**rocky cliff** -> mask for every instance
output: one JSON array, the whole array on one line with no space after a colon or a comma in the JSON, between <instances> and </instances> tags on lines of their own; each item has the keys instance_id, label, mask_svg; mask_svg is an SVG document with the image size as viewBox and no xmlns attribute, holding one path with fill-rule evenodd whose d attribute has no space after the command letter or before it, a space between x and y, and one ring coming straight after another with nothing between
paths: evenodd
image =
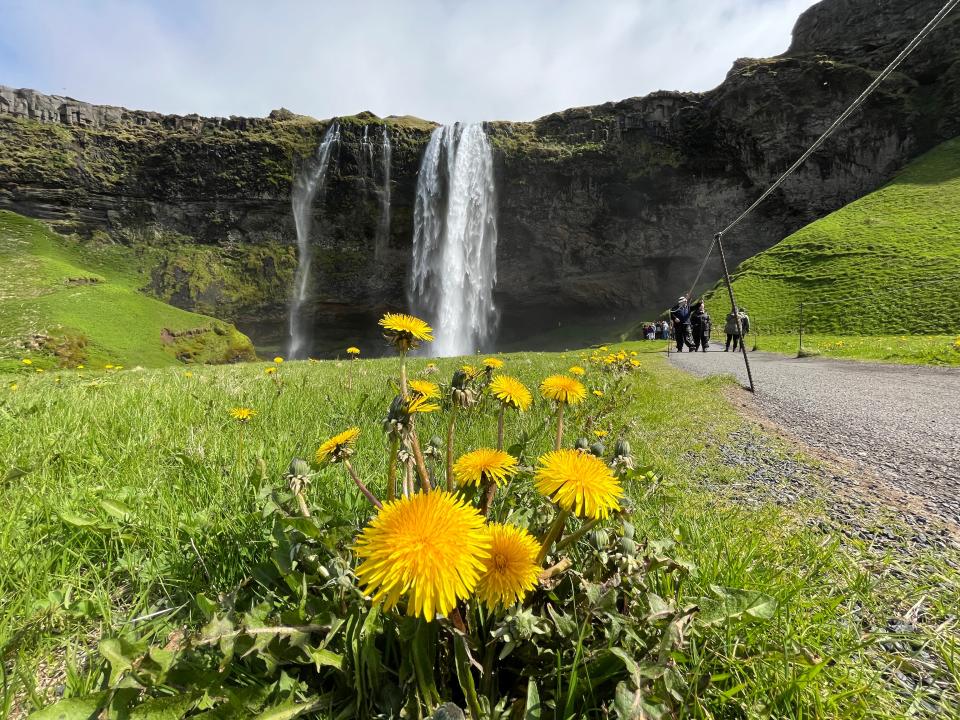
<instances>
[{"instance_id":1,"label":"rocky cliff","mask_svg":"<svg viewBox=\"0 0 960 720\"><path fill-rule=\"evenodd\" d=\"M789 51L777 58L737 60L723 84L705 94L663 92L594 107L566 110L529 123L488 122L495 154L500 229L497 296L504 342L544 343L529 334L563 325L616 325L662 308L689 284L712 234L743 209L812 142L940 7L939 0L824 0L799 17ZM0 87L0 207L45 219L86 243L122 243L142 258L150 292L177 305L230 319L266 348L279 343L286 331L286 309L295 262L295 231L290 209L290 186L299 163L313 152L328 123L277 110L267 118L207 118L132 111ZM378 118L364 113L340 120L342 138L323 200L316 203L317 337L325 339L321 352L373 336L360 334L383 309L404 307L417 168L433 123L405 117ZM960 15L958 11L883 85L858 114L728 240L734 263L766 248L803 225L878 187L909 160L960 131ZM361 143L365 127L373 139L385 123L392 134L392 217L387 254L374 261L373 245L379 216L379 144L373 164Z\"/></svg>"}]
</instances>

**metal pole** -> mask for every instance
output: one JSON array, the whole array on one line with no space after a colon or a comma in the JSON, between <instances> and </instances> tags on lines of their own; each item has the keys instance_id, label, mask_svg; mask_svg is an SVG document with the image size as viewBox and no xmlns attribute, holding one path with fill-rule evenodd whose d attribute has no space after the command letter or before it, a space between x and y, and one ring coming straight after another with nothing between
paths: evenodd
<instances>
[{"instance_id":1,"label":"metal pole","mask_svg":"<svg viewBox=\"0 0 960 720\"><path fill-rule=\"evenodd\" d=\"M722 245L722 233L717 233L715 238L722 264L725 281L728 291L731 304L736 320L737 328L740 339L740 346L748 378L750 391L755 393L755 388L747 353L745 347L744 336L742 330L742 326L729 273L724 251Z\"/></svg>"},{"instance_id":2,"label":"metal pole","mask_svg":"<svg viewBox=\"0 0 960 720\"><path fill-rule=\"evenodd\" d=\"M798 357L802 357L802 350L803 328L803 305L802 301L799 305L799 340Z\"/></svg>"}]
</instances>

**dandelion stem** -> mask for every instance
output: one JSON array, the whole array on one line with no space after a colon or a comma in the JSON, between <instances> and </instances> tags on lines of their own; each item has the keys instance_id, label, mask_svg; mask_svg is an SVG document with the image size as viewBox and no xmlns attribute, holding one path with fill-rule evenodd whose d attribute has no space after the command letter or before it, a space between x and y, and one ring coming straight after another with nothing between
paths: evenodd
<instances>
[{"instance_id":1,"label":"dandelion stem","mask_svg":"<svg viewBox=\"0 0 960 720\"><path fill-rule=\"evenodd\" d=\"M483 716L469 660L465 636L458 635L454 638L455 650L455 662L457 675L461 689L465 695L470 711L470 717L479 719Z\"/></svg>"},{"instance_id":2,"label":"dandelion stem","mask_svg":"<svg viewBox=\"0 0 960 720\"><path fill-rule=\"evenodd\" d=\"M504 424L506 406L501 404L498 420L497 450L503 450Z\"/></svg>"},{"instance_id":3,"label":"dandelion stem","mask_svg":"<svg viewBox=\"0 0 960 720\"><path fill-rule=\"evenodd\" d=\"M454 439L455 425L458 407L455 403L452 408L447 433L446 458L446 480L447 490L452 492L454 488L453 483L453 461Z\"/></svg>"},{"instance_id":4,"label":"dandelion stem","mask_svg":"<svg viewBox=\"0 0 960 720\"><path fill-rule=\"evenodd\" d=\"M575 531L571 533L557 543L557 550L558 552L581 538L588 532L598 525L603 520L598 518L599 519L593 519L585 523Z\"/></svg>"},{"instance_id":5,"label":"dandelion stem","mask_svg":"<svg viewBox=\"0 0 960 720\"><path fill-rule=\"evenodd\" d=\"M411 420L410 435L410 443L416 463L417 470L420 477L423 488L429 492L432 488L428 472L425 464L418 436Z\"/></svg>"},{"instance_id":6,"label":"dandelion stem","mask_svg":"<svg viewBox=\"0 0 960 720\"><path fill-rule=\"evenodd\" d=\"M349 460L345 459L344 458L343 463L357 486L369 501L378 509L382 509L382 503L373 494L360 479L353 468Z\"/></svg>"},{"instance_id":7,"label":"dandelion stem","mask_svg":"<svg viewBox=\"0 0 960 720\"><path fill-rule=\"evenodd\" d=\"M397 436L391 440L390 454L388 466L387 500L390 501L396 498L396 463L399 450L400 438Z\"/></svg>"},{"instance_id":8,"label":"dandelion stem","mask_svg":"<svg viewBox=\"0 0 960 720\"><path fill-rule=\"evenodd\" d=\"M554 521L543 540L537 556L536 562L537 566L542 564L552 545L560 538L566 521L570 513L564 510L558 510L557 514Z\"/></svg>"},{"instance_id":9,"label":"dandelion stem","mask_svg":"<svg viewBox=\"0 0 960 720\"><path fill-rule=\"evenodd\" d=\"M562 403L558 403L557 422L557 431L555 443L555 450L560 450L561 448L564 430L564 409L565 405Z\"/></svg>"},{"instance_id":10,"label":"dandelion stem","mask_svg":"<svg viewBox=\"0 0 960 720\"><path fill-rule=\"evenodd\" d=\"M413 460L408 458L405 464L405 472L403 489L404 497L409 497L413 492Z\"/></svg>"},{"instance_id":11,"label":"dandelion stem","mask_svg":"<svg viewBox=\"0 0 960 720\"><path fill-rule=\"evenodd\" d=\"M403 398L406 398L408 393L407 387L408 387L407 379L406 358L406 353L401 353L400 380L401 378L401 394Z\"/></svg>"}]
</instances>

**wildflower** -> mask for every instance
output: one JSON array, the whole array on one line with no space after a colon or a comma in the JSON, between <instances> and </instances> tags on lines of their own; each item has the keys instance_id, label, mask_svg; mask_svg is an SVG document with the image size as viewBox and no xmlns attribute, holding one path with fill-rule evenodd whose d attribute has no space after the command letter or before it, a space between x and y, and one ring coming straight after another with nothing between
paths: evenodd
<instances>
[{"instance_id":1,"label":"wildflower","mask_svg":"<svg viewBox=\"0 0 960 720\"><path fill-rule=\"evenodd\" d=\"M485 368L492 370L502 368L504 364L502 360L492 357L488 357L483 360L483 364Z\"/></svg>"},{"instance_id":2,"label":"wildflower","mask_svg":"<svg viewBox=\"0 0 960 720\"><path fill-rule=\"evenodd\" d=\"M18 388L18 384L16 383L11 383L9 387L10 390L12 391L16 391Z\"/></svg>"},{"instance_id":3,"label":"wildflower","mask_svg":"<svg viewBox=\"0 0 960 720\"><path fill-rule=\"evenodd\" d=\"M592 392L593 395L597 397L603 397L604 395L603 391L598 389L594 389Z\"/></svg>"},{"instance_id":4,"label":"wildflower","mask_svg":"<svg viewBox=\"0 0 960 720\"><path fill-rule=\"evenodd\" d=\"M39 373L43 373L45 371L41 368L37 368L36 367L35 372L39 374Z\"/></svg>"},{"instance_id":5,"label":"wildflower","mask_svg":"<svg viewBox=\"0 0 960 720\"><path fill-rule=\"evenodd\" d=\"M22 362L22 364L29 366L30 364L31 366L33 361L29 358L23 358L21 362Z\"/></svg>"},{"instance_id":6,"label":"wildflower","mask_svg":"<svg viewBox=\"0 0 960 720\"><path fill-rule=\"evenodd\" d=\"M484 561L484 572L479 581L476 591L479 598L492 610L498 605L504 607L522 601L528 592L535 587L541 569L536 561L539 545L536 539L524 529L508 524L490 523L487 528L491 543L489 556Z\"/></svg>"},{"instance_id":7,"label":"wildflower","mask_svg":"<svg viewBox=\"0 0 960 720\"><path fill-rule=\"evenodd\" d=\"M607 437L608 433L606 430L600 429L596 429L598 430L594 430L594 435L598 438L602 438Z\"/></svg>"},{"instance_id":8,"label":"wildflower","mask_svg":"<svg viewBox=\"0 0 960 720\"><path fill-rule=\"evenodd\" d=\"M609 350L608 346L604 346L606 345L602 346L599 349L600 352L606 352Z\"/></svg>"},{"instance_id":9,"label":"wildflower","mask_svg":"<svg viewBox=\"0 0 960 720\"><path fill-rule=\"evenodd\" d=\"M467 599L477 587L491 543L483 518L477 510L452 493L442 490L418 493L386 503L357 539L354 550L362 561L355 572L366 593L373 594L373 602L382 602L387 610L393 609L404 595L408 595L406 614L432 620L438 614L448 615L455 606L458 599Z\"/></svg>"},{"instance_id":10,"label":"wildflower","mask_svg":"<svg viewBox=\"0 0 960 720\"><path fill-rule=\"evenodd\" d=\"M405 355L409 350L417 348L422 341L433 341L432 329L426 322L413 316L399 313L386 313L379 321L379 325L384 328L384 336L400 353Z\"/></svg>"},{"instance_id":11,"label":"wildflower","mask_svg":"<svg viewBox=\"0 0 960 720\"><path fill-rule=\"evenodd\" d=\"M636 351L631 351L630 355L633 357L634 357L638 356L638 352Z\"/></svg>"},{"instance_id":12,"label":"wildflower","mask_svg":"<svg viewBox=\"0 0 960 720\"><path fill-rule=\"evenodd\" d=\"M430 362L425 366L424 373L427 374L433 374L438 373L439 369L436 363Z\"/></svg>"},{"instance_id":13,"label":"wildflower","mask_svg":"<svg viewBox=\"0 0 960 720\"><path fill-rule=\"evenodd\" d=\"M82 364L78 364L76 367L77 370L81 370L85 369L85 366Z\"/></svg>"},{"instance_id":14,"label":"wildflower","mask_svg":"<svg viewBox=\"0 0 960 720\"><path fill-rule=\"evenodd\" d=\"M234 407L229 411L232 418L242 424L248 423L257 413L257 411L246 407Z\"/></svg>"},{"instance_id":15,"label":"wildflower","mask_svg":"<svg viewBox=\"0 0 960 720\"><path fill-rule=\"evenodd\" d=\"M572 375L579 377L584 375L585 371L583 367L576 365L569 367L568 372Z\"/></svg>"},{"instance_id":16,"label":"wildflower","mask_svg":"<svg viewBox=\"0 0 960 720\"><path fill-rule=\"evenodd\" d=\"M606 518L611 510L619 509L618 501L623 495L622 487L608 466L596 456L574 450L565 449L549 452L539 458L540 467L535 474L535 483L538 490L560 506L562 510L593 519Z\"/></svg>"},{"instance_id":17,"label":"wildflower","mask_svg":"<svg viewBox=\"0 0 960 720\"><path fill-rule=\"evenodd\" d=\"M547 378L541 383L540 392L546 398L561 404L576 404L583 400L587 394L583 385L577 379L562 375L554 375Z\"/></svg>"},{"instance_id":18,"label":"wildflower","mask_svg":"<svg viewBox=\"0 0 960 720\"><path fill-rule=\"evenodd\" d=\"M283 363L284 362L284 358L280 356L276 356L275 358L274 356L273 362L278 365Z\"/></svg>"},{"instance_id":19,"label":"wildflower","mask_svg":"<svg viewBox=\"0 0 960 720\"><path fill-rule=\"evenodd\" d=\"M360 433L359 427L352 427L323 442L316 452L315 456L317 464L323 464L329 461L334 463L339 462L352 454L352 449Z\"/></svg>"},{"instance_id":20,"label":"wildflower","mask_svg":"<svg viewBox=\"0 0 960 720\"><path fill-rule=\"evenodd\" d=\"M476 378L479 373L477 368L469 364L461 365L461 371L465 374L468 381Z\"/></svg>"},{"instance_id":21,"label":"wildflower","mask_svg":"<svg viewBox=\"0 0 960 720\"><path fill-rule=\"evenodd\" d=\"M522 412L527 410L532 402L532 395L525 385L512 376L502 375L496 375L490 385L490 391L496 399L500 401L503 406L513 408Z\"/></svg>"},{"instance_id":22,"label":"wildflower","mask_svg":"<svg viewBox=\"0 0 960 720\"><path fill-rule=\"evenodd\" d=\"M189 371L186 371L184 374L185 377L189 378L193 377L193 373Z\"/></svg>"},{"instance_id":23,"label":"wildflower","mask_svg":"<svg viewBox=\"0 0 960 720\"><path fill-rule=\"evenodd\" d=\"M639 360L631 358L633 359L630 359L630 364L635 368L639 367L641 364Z\"/></svg>"},{"instance_id":24,"label":"wildflower","mask_svg":"<svg viewBox=\"0 0 960 720\"><path fill-rule=\"evenodd\" d=\"M427 402L430 398L418 394L417 396L408 400L405 409L406 414L411 415L415 413L428 413L436 411L440 409L439 404Z\"/></svg>"},{"instance_id":25,"label":"wildflower","mask_svg":"<svg viewBox=\"0 0 960 720\"><path fill-rule=\"evenodd\" d=\"M351 346L346 349L347 354L355 357L359 355L360 353L360 349L354 346Z\"/></svg>"},{"instance_id":26,"label":"wildflower","mask_svg":"<svg viewBox=\"0 0 960 720\"><path fill-rule=\"evenodd\" d=\"M487 448L481 448L462 455L453 466L453 472L458 484L465 485L471 484L479 486L489 482L502 485L517 472L517 459L503 451Z\"/></svg>"},{"instance_id":27,"label":"wildflower","mask_svg":"<svg viewBox=\"0 0 960 720\"><path fill-rule=\"evenodd\" d=\"M437 384L427 380L413 379L408 382L408 386L413 392L426 398L437 398L440 394L440 390Z\"/></svg>"},{"instance_id":28,"label":"wildflower","mask_svg":"<svg viewBox=\"0 0 960 720\"><path fill-rule=\"evenodd\" d=\"M114 369L114 365L112 364L107 364L103 367L107 370L111 370Z\"/></svg>"},{"instance_id":29,"label":"wildflower","mask_svg":"<svg viewBox=\"0 0 960 720\"><path fill-rule=\"evenodd\" d=\"M275 366L270 366L266 368L265 369L265 374L270 375L276 374L277 372L277 367Z\"/></svg>"}]
</instances>

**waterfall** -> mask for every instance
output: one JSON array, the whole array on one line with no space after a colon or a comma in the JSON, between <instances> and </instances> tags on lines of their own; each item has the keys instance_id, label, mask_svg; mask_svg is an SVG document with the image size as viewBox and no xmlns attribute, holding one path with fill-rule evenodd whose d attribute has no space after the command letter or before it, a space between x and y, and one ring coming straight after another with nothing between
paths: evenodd
<instances>
[{"instance_id":1,"label":"waterfall","mask_svg":"<svg viewBox=\"0 0 960 720\"><path fill-rule=\"evenodd\" d=\"M340 139L340 125L335 119L326 131L313 157L306 161L293 182L291 201L297 236L298 259L290 305L289 324L289 344L287 354L290 359L302 359L308 357L311 349L312 315L303 311L310 294L310 279L313 253L311 248L312 208L314 200L323 189L332 148Z\"/></svg>"},{"instance_id":2,"label":"waterfall","mask_svg":"<svg viewBox=\"0 0 960 720\"><path fill-rule=\"evenodd\" d=\"M435 128L422 160L415 197L413 255L409 300L414 311L425 316L434 328L433 352L439 356L470 354L489 345L493 337L496 315L492 293L496 278L496 249L497 237L492 153L482 124L458 124Z\"/></svg>"},{"instance_id":3,"label":"waterfall","mask_svg":"<svg viewBox=\"0 0 960 720\"><path fill-rule=\"evenodd\" d=\"M380 197L381 202L380 217L375 240L375 260L381 260L388 246L390 226L391 198L391 157L392 153L389 130L385 124L382 131L383 143L382 166L383 185Z\"/></svg>"}]
</instances>

